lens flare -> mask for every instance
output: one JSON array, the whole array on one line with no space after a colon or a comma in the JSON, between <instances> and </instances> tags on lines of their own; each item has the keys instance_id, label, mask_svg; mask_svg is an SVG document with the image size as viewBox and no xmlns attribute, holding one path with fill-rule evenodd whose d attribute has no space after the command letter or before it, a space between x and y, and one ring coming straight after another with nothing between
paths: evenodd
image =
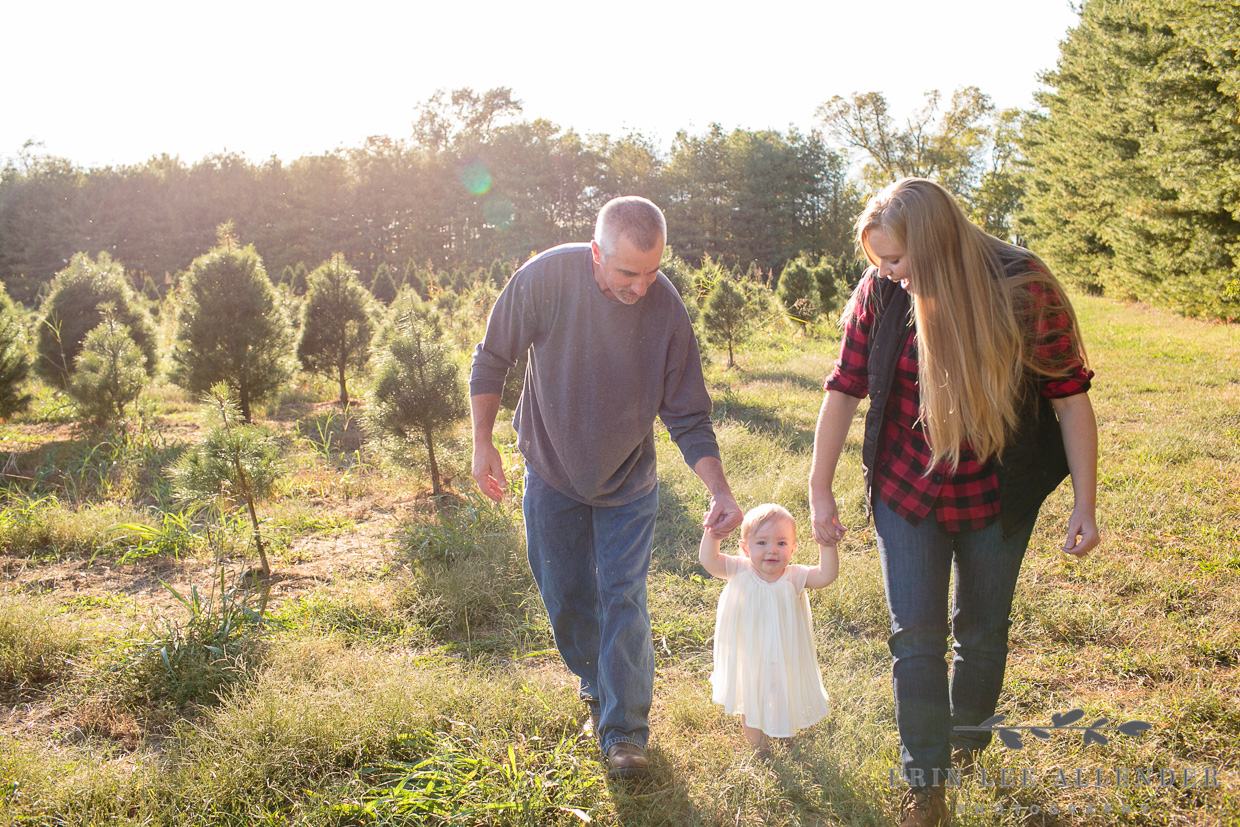
<instances>
[{"instance_id":1,"label":"lens flare","mask_svg":"<svg viewBox=\"0 0 1240 827\"><path fill-rule=\"evenodd\" d=\"M492 195L485 200L482 206L484 223L502 231L512 225L515 220L515 207L509 199L501 195Z\"/></svg>"},{"instance_id":2,"label":"lens flare","mask_svg":"<svg viewBox=\"0 0 1240 827\"><path fill-rule=\"evenodd\" d=\"M492 177L485 164L476 160L467 163L461 169L459 175L462 184L471 194L482 195L489 191L492 183Z\"/></svg>"}]
</instances>

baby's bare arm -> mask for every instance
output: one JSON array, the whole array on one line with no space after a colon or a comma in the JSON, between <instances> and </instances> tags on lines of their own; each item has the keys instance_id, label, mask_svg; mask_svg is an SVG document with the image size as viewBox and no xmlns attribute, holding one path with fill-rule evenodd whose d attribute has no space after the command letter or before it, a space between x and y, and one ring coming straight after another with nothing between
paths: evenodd
<instances>
[{"instance_id":1,"label":"baby's bare arm","mask_svg":"<svg viewBox=\"0 0 1240 827\"><path fill-rule=\"evenodd\" d=\"M721 539L714 536L711 531L707 530L703 532L699 552L699 561L710 575L726 580L726 569L725 556L720 553Z\"/></svg>"},{"instance_id":2,"label":"baby's bare arm","mask_svg":"<svg viewBox=\"0 0 1240 827\"><path fill-rule=\"evenodd\" d=\"M817 566L810 569L807 576L805 588L822 588L828 586L837 579L839 567L838 550L836 544L825 545L819 544L820 558Z\"/></svg>"}]
</instances>

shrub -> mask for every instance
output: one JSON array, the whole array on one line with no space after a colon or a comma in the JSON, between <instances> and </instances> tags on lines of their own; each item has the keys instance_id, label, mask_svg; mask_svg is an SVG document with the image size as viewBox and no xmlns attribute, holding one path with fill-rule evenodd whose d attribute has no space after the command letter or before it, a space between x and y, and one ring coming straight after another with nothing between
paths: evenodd
<instances>
[{"instance_id":1,"label":"shrub","mask_svg":"<svg viewBox=\"0 0 1240 827\"><path fill-rule=\"evenodd\" d=\"M223 568L205 596L194 585L187 596L164 584L186 610L188 616L181 622L164 620L163 635L138 645L137 651L120 667L131 683L132 689L148 703L168 702L177 705L218 701L220 690L246 676L254 664L260 643L272 623L266 616L266 592L256 592L244 584L233 588L226 587L226 574Z\"/></svg>"}]
</instances>

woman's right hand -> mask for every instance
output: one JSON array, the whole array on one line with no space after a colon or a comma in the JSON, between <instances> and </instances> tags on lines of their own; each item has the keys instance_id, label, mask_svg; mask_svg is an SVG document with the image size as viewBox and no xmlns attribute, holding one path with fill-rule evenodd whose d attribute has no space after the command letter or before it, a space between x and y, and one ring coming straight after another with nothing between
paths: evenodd
<instances>
[{"instance_id":1,"label":"woman's right hand","mask_svg":"<svg viewBox=\"0 0 1240 827\"><path fill-rule=\"evenodd\" d=\"M813 538L817 544L834 546L839 543L847 532L847 528L843 526L839 519L837 505L833 492L828 491L820 495L811 495L810 502L810 513Z\"/></svg>"}]
</instances>

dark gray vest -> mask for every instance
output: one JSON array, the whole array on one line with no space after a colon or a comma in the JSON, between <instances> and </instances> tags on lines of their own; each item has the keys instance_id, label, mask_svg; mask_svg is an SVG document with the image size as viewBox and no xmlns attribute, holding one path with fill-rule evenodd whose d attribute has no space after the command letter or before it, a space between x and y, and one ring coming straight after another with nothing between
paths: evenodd
<instances>
[{"instance_id":1,"label":"dark gray vest","mask_svg":"<svg viewBox=\"0 0 1240 827\"><path fill-rule=\"evenodd\" d=\"M1037 378L1028 375L1021 389L1019 424L1011 439L1001 452L995 467L999 485L1000 517L1005 538L1027 519L1035 516L1043 501L1069 473L1061 431L1050 401L1039 393ZM867 365L870 406L865 420L862 453L867 506L871 505L875 461L898 360L912 322L912 307L907 291L888 279L880 278L872 268L863 278L877 278L875 316Z\"/></svg>"}]
</instances>

